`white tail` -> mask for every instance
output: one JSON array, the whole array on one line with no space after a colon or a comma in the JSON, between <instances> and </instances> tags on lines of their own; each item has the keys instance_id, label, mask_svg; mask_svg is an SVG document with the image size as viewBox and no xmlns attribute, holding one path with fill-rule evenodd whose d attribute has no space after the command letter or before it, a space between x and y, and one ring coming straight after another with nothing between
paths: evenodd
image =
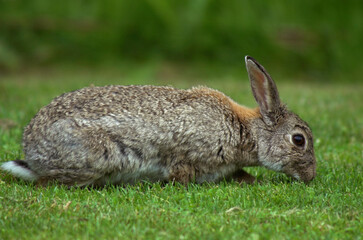
<instances>
[{"instance_id":1,"label":"white tail","mask_svg":"<svg viewBox=\"0 0 363 240\"><path fill-rule=\"evenodd\" d=\"M30 169L25 165L17 163L20 161L10 161L2 164L1 167L4 170L15 176L23 179L29 181L34 181L38 179L38 176Z\"/></svg>"}]
</instances>

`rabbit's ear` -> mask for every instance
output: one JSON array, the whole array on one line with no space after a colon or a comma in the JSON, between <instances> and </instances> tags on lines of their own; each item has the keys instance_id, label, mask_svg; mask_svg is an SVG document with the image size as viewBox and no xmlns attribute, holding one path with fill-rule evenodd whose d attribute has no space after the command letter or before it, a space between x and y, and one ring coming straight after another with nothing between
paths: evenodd
<instances>
[{"instance_id":1,"label":"rabbit's ear","mask_svg":"<svg viewBox=\"0 0 363 240\"><path fill-rule=\"evenodd\" d=\"M246 66L248 74L251 84L252 91L254 96L256 100L259 105L262 116L265 123L269 125L273 125L275 123L278 113L280 109L280 100L278 91L276 86L274 82L270 76L266 71L263 66L259 64L256 60L249 56L245 57Z\"/></svg>"}]
</instances>

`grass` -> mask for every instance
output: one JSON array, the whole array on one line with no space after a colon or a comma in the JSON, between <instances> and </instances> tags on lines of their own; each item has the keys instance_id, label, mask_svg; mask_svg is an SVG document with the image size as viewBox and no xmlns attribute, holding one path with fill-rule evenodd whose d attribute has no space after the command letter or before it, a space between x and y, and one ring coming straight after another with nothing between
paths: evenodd
<instances>
[{"instance_id":1,"label":"grass","mask_svg":"<svg viewBox=\"0 0 363 240\"><path fill-rule=\"evenodd\" d=\"M52 185L40 188L0 172L0 239L88 239L92 238L107 239L362 239L362 220L363 100L363 84L296 82L286 79L277 81L282 99L312 127L315 138L315 146L317 161L317 178L308 185L293 181L281 174L260 168L246 169L261 180L261 184L241 186L234 182L222 182L218 184L191 184L186 187L178 185L141 183L134 186L121 187L111 186L100 189L87 188L83 189ZM22 73L2 77L0 81L0 162L23 157L21 146L22 130L36 112L54 97L64 92L90 85L125 84L147 84L170 85L183 88L198 84L206 85L219 89L239 102L251 106L255 106L245 73L241 71L241 77L232 76L195 74L168 66L153 64L139 66L122 66L118 68L96 69L58 69Z\"/></svg>"}]
</instances>

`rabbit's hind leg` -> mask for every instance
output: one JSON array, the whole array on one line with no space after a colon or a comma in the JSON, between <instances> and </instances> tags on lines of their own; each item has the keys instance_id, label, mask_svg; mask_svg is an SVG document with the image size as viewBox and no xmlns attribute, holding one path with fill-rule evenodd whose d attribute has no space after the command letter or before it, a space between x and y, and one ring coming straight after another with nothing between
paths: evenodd
<instances>
[{"instance_id":1,"label":"rabbit's hind leg","mask_svg":"<svg viewBox=\"0 0 363 240\"><path fill-rule=\"evenodd\" d=\"M39 177L35 184L38 186L46 186L49 184L54 183L58 183L63 184L67 186L79 186L79 187L91 185L95 182L95 180L99 178L100 177L95 177L95 173L91 173L85 174L83 170L82 172L77 172L77 170L63 169L61 170L57 169L53 169L49 175L45 176Z\"/></svg>"},{"instance_id":2,"label":"rabbit's hind leg","mask_svg":"<svg viewBox=\"0 0 363 240\"><path fill-rule=\"evenodd\" d=\"M31 169L39 176L38 183L43 185L51 181L56 181L68 185L76 185L83 186L91 184L108 172L114 163L110 160L115 154L107 134L98 129L84 128L77 128L75 124L72 120L61 120L49 128L49 131L45 133L39 141L30 141L26 143L25 151L26 159Z\"/></svg>"}]
</instances>

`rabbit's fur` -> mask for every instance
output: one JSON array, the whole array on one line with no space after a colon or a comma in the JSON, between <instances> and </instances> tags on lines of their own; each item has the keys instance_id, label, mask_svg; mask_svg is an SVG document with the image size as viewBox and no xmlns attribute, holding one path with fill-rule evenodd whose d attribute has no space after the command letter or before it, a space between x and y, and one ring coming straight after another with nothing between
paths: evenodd
<instances>
[{"instance_id":1,"label":"rabbit's fur","mask_svg":"<svg viewBox=\"0 0 363 240\"><path fill-rule=\"evenodd\" d=\"M315 161L312 134L307 124L281 104L275 84L263 67L252 58L247 56L246 63L253 93L260 107L256 109L250 109L239 105L222 93L212 89L201 87L184 90L180 90L169 87L143 86L120 86L90 87L63 94L41 109L26 127L23 137L25 159L3 163L2 168L24 179L45 183L50 180L55 180L68 185L94 185L134 183L141 180L156 181L177 181L185 184L189 182L216 182L220 180L233 178L239 181L253 182L254 178L241 169L250 166L264 166L273 170L283 172L297 179L307 182L315 177ZM295 144L293 138L297 134L305 139L304 145L299 146Z\"/></svg>"}]
</instances>

